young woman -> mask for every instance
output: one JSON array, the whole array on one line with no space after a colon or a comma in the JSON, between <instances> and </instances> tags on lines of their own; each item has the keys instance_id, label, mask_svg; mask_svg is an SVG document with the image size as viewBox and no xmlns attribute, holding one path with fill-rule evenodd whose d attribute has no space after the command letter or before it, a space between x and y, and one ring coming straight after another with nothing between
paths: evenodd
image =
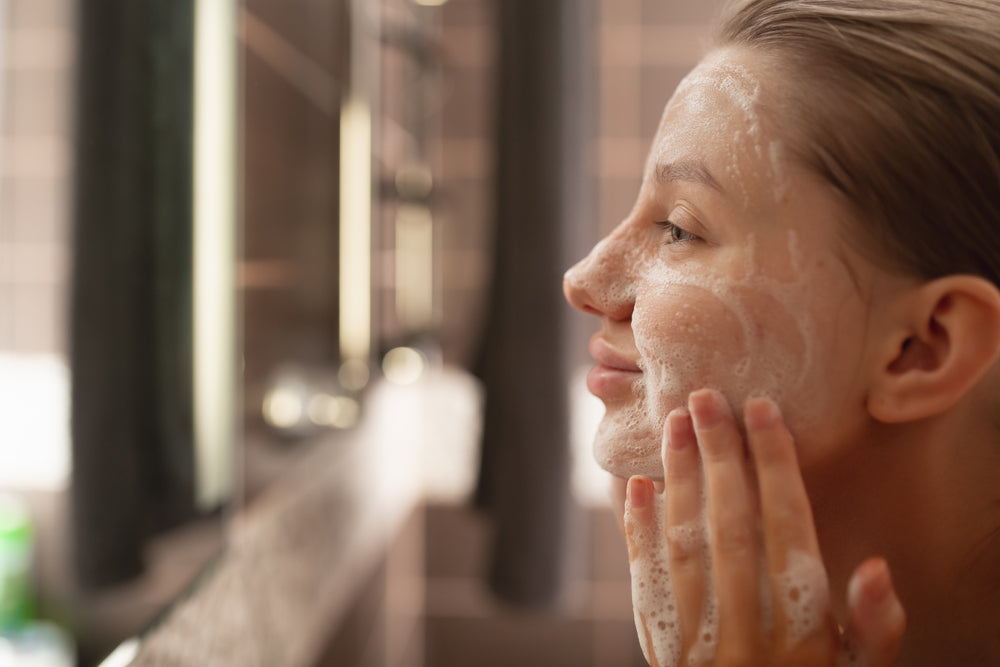
<instances>
[{"instance_id":1,"label":"young woman","mask_svg":"<svg viewBox=\"0 0 1000 667\"><path fill-rule=\"evenodd\" d=\"M572 305L601 319L589 348L597 363L587 385L607 406L595 445L596 459L617 478L614 493L626 527L639 638L651 664L784 665L1000 665L1000 223L1000 2L993 0L743 0L728 9L717 45L680 85L665 107L636 203L627 218L565 277L565 292Z\"/></svg>"}]
</instances>

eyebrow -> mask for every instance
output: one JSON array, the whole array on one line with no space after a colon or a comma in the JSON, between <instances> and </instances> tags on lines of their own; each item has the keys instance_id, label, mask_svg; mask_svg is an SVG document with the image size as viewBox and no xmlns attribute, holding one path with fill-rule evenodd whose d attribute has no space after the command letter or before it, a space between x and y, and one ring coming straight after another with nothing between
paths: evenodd
<instances>
[{"instance_id":1,"label":"eyebrow","mask_svg":"<svg viewBox=\"0 0 1000 667\"><path fill-rule=\"evenodd\" d=\"M674 181L688 181L702 184L724 193L723 188L703 163L692 161L678 161L667 163L660 163L656 165L655 174L657 182L661 184Z\"/></svg>"}]
</instances>

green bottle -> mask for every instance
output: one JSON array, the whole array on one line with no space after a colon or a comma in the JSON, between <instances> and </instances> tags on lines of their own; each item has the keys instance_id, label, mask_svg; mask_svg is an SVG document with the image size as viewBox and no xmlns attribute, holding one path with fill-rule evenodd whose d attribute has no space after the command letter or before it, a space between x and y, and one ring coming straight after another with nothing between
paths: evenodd
<instances>
[{"instance_id":1,"label":"green bottle","mask_svg":"<svg viewBox=\"0 0 1000 667\"><path fill-rule=\"evenodd\" d=\"M11 496L0 496L0 633L8 633L22 629L32 620L34 613L32 570L32 558L34 535L31 517L24 503Z\"/></svg>"}]
</instances>

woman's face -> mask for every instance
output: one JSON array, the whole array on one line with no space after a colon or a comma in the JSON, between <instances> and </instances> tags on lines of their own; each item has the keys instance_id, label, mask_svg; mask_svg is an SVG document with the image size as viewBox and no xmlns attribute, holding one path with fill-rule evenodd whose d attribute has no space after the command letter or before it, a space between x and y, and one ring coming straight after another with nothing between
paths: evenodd
<instances>
[{"instance_id":1,"label":"woman's face","mask_svg":"<svg viewBox=\"0 0 1000 667\"><path fill-rule=\"evenodd\" d=\"M638 473L662 479L661 432L667 412L686 403L689 392L706 386L721 390L737 411L751 395L766 395L777 401L798 442L803 466L825 455L848 430L857 426L863 406L864 335L872 292L877 289L878 270L844 244L848 210L831 188L788 158L775 112L766 106L774 91L769 90L768 61L758 54L737 48L713 52L686 77L666 106L647 164L639 196L629 216L565 276L565 293L573 306L601 317L601 327L589 347L598 364L588 376L588 388L605 402L606 412L595 442L596 459L606 469L622 478Z\"/></svg>"}]
</instances>

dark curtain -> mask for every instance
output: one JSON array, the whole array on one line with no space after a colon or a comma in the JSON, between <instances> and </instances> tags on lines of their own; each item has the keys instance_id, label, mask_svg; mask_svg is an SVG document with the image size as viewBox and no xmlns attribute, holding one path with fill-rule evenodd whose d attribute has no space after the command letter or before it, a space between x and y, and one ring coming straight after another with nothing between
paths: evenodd
<instances>
[{"instance_id":1,"label":"dark curtain","mask_svg":"<svg viewBox=\"0 0 1000 667\"><path fill-rule=\"evenodd\" d=\"M73 255L70 350L72 378L72 514L77 577L85 587L117 582L141 572L141 542L149 534L193 515L192 339L191 318L193 0L88 0L77 5L78 35L74 170Z\"/></svg>"},{"instance_id":2,"label":"dark curtain","mask_svg":"<svg viewBox=\"0 0 1000 667\"><path fill-rule=\"evenodd\" d=\"M586 185L591 66L589 58L590 2L586 0L501 0L496 3L499 21L497 166L493 287L479 373L486 390L481 467L476 503L493 517L495 527L490 582L498 597L527 609L556 606L580 552L571 553L573 515L569 483L570 472L568 382L575 324L561 293L562 274L582 244L573 238L591 239L592 198Z\"/></svg>"}]
</instances>

